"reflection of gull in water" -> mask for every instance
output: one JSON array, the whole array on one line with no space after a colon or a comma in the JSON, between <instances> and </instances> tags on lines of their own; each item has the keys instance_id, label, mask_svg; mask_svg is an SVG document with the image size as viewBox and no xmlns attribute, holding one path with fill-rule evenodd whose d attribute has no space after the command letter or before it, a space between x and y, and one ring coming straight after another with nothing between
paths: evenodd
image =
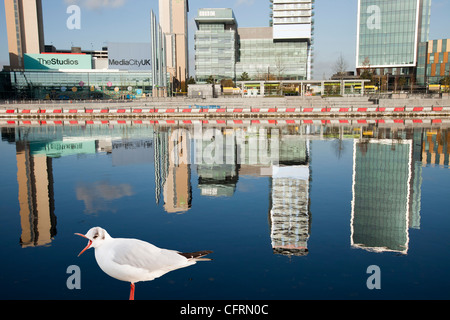
<instances>
[{"instance_id":1,"label":"reflection of gull in water","mask_svg":"<svg viewBox=\"0 0 450 320\"><path fill-rule=\"evenodd\" d=\"M127 184L113 185L107 182L98 182L88 185L89 184L84 184L77 187L76 191L77 195L77 199L84 201L85 205L85 212L90 214L95 213L99 211L114 211L114 209L109 209L107 203L110 201L120 199L127 196L132 196L134 193L132 189L131 185Z\"/></svg>"},{"instance_id":2,"label":"reflection of gull in water","mask_svg":"<svg viewBox=\"0 0 450 320\"><path fill-rule=\"evenodd\" d=\"M201 258L213 252L209 251L203 251L192 253L181 253L173 250L161 249L149 243L135 239L114 239L103 228L95 227L88 231L87 235L77 234L89 240L88 245L81 251L79 256L91 247L95 248L95 257L99 266L105 273L114 278L123 281L131 283L130 300L134 300L135 283L146 281L151 281L164 275L169 272L196 264L197 261L209 261L211 259Z\"/></svg>"}]
</instances>

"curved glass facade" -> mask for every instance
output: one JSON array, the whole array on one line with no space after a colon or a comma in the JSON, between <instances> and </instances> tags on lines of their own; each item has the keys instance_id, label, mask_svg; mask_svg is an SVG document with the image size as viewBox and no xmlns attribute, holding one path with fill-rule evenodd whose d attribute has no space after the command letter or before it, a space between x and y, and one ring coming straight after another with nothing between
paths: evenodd
<instances>
[{"instance_id":1,"label":"curved glass facade","mask_svg":"<svg viewBox=\"0 0 450 320\"><path fill-rule=\"evenodd\" d=\"M308 47L308 42L304 41L292 41L274 42L273 39L240 39L240 54L239 61L236 65L236 76L239 78L244 71L253 79L259 79L263 80L272 79L297 80L307 80L307 69L308 57L307 53Z\"/></svg>"},{"instance_id":2,"label":"curved glass facade","mask_svg":"<svg viewBox=\"0 0 450 320\"><path fill-rule=\"evenodd\" d=\"M55 99L59 100L70 99L76 100L81 99L105 99L136 98L152 95L152 77L151 72L125 72L109 71L105 72L97 71L85 72L35 71L10 71L11 88L13 96L20 99Z\"/></svg>"}]
</instances>

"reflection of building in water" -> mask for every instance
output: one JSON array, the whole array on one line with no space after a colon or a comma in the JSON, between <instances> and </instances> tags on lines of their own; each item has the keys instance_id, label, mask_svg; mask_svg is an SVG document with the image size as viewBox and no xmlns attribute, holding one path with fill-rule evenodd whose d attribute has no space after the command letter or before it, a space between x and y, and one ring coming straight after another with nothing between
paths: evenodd
<instances>
[{"instance_id":1,"label":"reflection of building in water","mask_svg":"<svg viewBox=\"0 0 450 320\"><path fill-rule=\"evenodd\" d=\"M307 243L310 235L311 221L311 216L309 210L309 179L310 175L309 166L303 166L273 167L271 206L269 218L271 231L272 247L275 253L302 256L308 254L308 248Z\"/></svg>"},{"instance_id":2,"label":"reflection of building in water","mask_svg":"<svg viewBox=\"0 0 450 320\"><path fill-rule=\"evenodd\" d=\"M230 197L234 194L239 177L238 174L239 167L237 163L237 158L236 153L237 147L236 136L232 129L212 129L202 134L200 139L196 139L196 155L197 171L199 179L198 186L203 196L222 197L220 196Z\"/></svg>"},{"instance_id":3,"label":"reflection of building in water","mask_svg":"<svg viewBox=\"0 0 450 320\"><path fill-rule=\"evenodd\" d=\"M18 190L22 231L20 242L23 247L41 246L50 244L57 232L56 226L55 205L53 189L53 158L81 154L92 154L96 152L98 142L93 138L84 136L89 131L76 127L40 127L17 127L8 132L2 131L2 136L7 137L9 142L16 144L16 150Z\"/></svg>"},{"instance_id":4,"label":"reflection of building in water","mask_svg":"<svg viewBox=\"0 0 450 320\"><path fill-rule=\"evenodd\" d=\"M420 229L420 218L421 202L422 174L421 157L422 143L422 139L423 129L416 129L411 134L411 130L408 130L408 135L412 135L412 164L410 173L411 173L410 195L409 202L409 227L415 229Z\"/></svg>"},{"instance_id":5,"label":"reflection of building in water","mask_svg":"<svg viewBox=\"0 0 450 320\"><path fill-rule=\"evenodd\" d=\"M168 162L167 174L165 177L163 185L165 208L166 212L171 213L183 213L189 210L192 204L192 193L190 179L190 135L188 131L183 129L178 129L171 132L170 136L166 135L169 139L167 142L167 153L163 156Z\"/></svg>"},{"instance_id":6,"label":"reflection of building in water","mask_svg":"<svg viewBox=\"0 0 450 320\"><path fill-rule=\"evenodd\" d=\"M275 253L287 255L293 255L302 256L307 255L308 251L307 243L310 235L311 222L309 190L310 180L309 155L309 141L292 135L281 136L280 145L279 166L273 166L269 217L271 232L272 246Z\"/></svg>"},{"instance_id":7,"label":"reflection of building in water","mask_svg":"<svg viewBox=\"0 0 450 320\"><path fill-rule=\"evenodd\" d=\"M39 132L28 132L17 130L15 136L16 142L18 174L20 212L22 232L21 243L23 247L49 245L56 234L56 221L53 188L53 176L52 159L60 157L78 154L92 154L96 152L96 141L88 139L73 139L63 138L61 134L57 136L62 140L57 141L45 140L45 137Z\"/></svg>"},{"instance_id":8,"label":"reflection of building in water","mask_svg":"<svg viewBox=\"0 0 450 320\"><path fill-rule=\"evenodd\" d=\"M351 242L353 247L375 252L392 251L406 254L409 246L409 228L420 228L420 197L421 179L420 152L415 149L420 146L421 131L415 132L407 129L403 137L399 136L395 139L365 140L355 140L354 147L353 193L351 227Z\"/></svg>"},{"instance_id":9,"label":"reflection of building in water","mask_svg":"<svg viewBox=\"0 0 450 320\"><path fill-rule=\"evenodd\" d=\"M160 130L160 131L155 132L154 143L154 153L155 161L154 159L155 167L154 166L155 174L155 191L156 203L159 204L161 197L161 193L164 187L164 186L168 172L169 162L168 143L169 139L168 136L169 132Z\"/></svg>"},{"instance_id":10,"label":"reflection of building in water","mask_svg":"<svg viewBox=\"0 0 450 320\"><path fill-rule=\"evenodd\" d=\"M21 226L22 230L20 241L22 247L42 246L50 244L53 238L56 234L56 222L53 187L52 159L43 154L33 154L29 142L16 142L16 155L18 171L17 173L18 189L18 195L20 207Z\"/></svg>"},{"instance_id":11,"label":"reflection of building in water","mask_svg":"<svg viewBox=\"0 0 450 320\"><path fill-rule=\"evenodd\" d=\"M112 141L112 146L111 150L112 154L112 160L113 166L131 165L142 164L151 164L154 160L154 156L153 139L143 139L128 139Z\"/></svg>"},{"instance_id":12,"label":"reflection of building in water","mask_svg":"<svg viewBox=\"0 0 450 320\"><path fill-rule=\"evenodd\" d=\"M252 127L231 129L225 128L212 128L196 133L195 159L199 178L199 187L203 196L227 196L231 197L234 193L240 175L271 176L272 190L269 216L273 249L275 253L290 255L305 255L307 251L307 242L309 238L311 222L311 216L309 210L309 182L310 178L309 161L309 141L299 136L299 132L294 128L269 128Z\"/></svg>"},{"instance_id":13,"label":"reflection of building in water","mask_svg":"<svg viewBox=\"0 0 450 320\"><path fill-rule=\"evenodd\" d=\"M448 144L450 140L450 130L441 130L439 129L435 131L431 131L431 130L427 132L423 142L422 155L422 161L424 165L431 164L435 164L443 166L446 165L450 165L449 159L450 157L450 148Z\"/></svg>"}]
</instances>

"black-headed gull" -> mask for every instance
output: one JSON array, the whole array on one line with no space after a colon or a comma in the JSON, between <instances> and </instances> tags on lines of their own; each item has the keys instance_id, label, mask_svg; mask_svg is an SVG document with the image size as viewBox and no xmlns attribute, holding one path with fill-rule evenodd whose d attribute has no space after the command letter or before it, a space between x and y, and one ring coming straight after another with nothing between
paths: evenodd
<instances>
[{"instance_id":1,"label":"black-headed gull","mask_svg":"<svg viewBox=\"0 0 450 320\"><path fill-rule=\"evenodd\" d=\"M114 278L123 281L131 283L130 300L134 300L135 283L146 281L151 281L162 276L168 272L194 265L198 261L210 261L211 259L202 258L213 251L203 251L191 253L182 253L177 251L158 248L150 243L135 239L117 239L113 238L103 229L99 227L91 228L85 235L77 233L76 234L89 240L88 245L80 252L79 256L87 250L91 248L95 248L95 257L99 266L105 273Z\"/></svg>"}]
</instances>

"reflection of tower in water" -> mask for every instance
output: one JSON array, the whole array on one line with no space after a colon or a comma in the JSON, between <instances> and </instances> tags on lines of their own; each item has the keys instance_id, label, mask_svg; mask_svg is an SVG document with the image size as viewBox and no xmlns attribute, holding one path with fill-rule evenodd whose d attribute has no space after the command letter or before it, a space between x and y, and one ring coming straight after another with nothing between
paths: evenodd
<instances>
[{"instance_id":1,"label":"reflection of tower in water","mask_svg":"<svg viewBox=\"0 0 450 320\"><path fill-rule=\"evenodd\" d=\"M420 228L420 199L421 179L420 150L422 135L422 131L415 132L408 130L405 135L399 135L395 137L388 135L380 139L362 140L355 140L354 145L353 192L351 226L351 243L353 248L361 248L369 251L378 252L390 251L407 254L409 245L409 228Z\"/></svg>"},{"instance_id":2,"label":"reflection of tower in water","mask_svg":"<svg viewBox=\"0 0 450 320\"><path fill-rule=\"evenodd\" d=\"M159 204L161 196L161 191L165 183L168 172L168 160L169 156L168 149L168 132L160 131L156 131L154 139L154 146L155 150L154 154L155 158L155 185L156 189L155 191L156 203Z\"/></svg>"},{"instance_id":3,"label":"reflection of tower in water","mask_svg":"<svg viewBox=\"0 0 450 320\"><path fill-rule=\"evenodd\" d=\"M269 219L270 223L272 245L273 251L277 254L303 256L308 254L308 248L307 243L310 235L311 225L310 202L309 193L310 179L309 156L309 141L295 136L282 136L280 143L280 151L279 166L272 166L272 183L271 190Z\"/></svg>"},{"instance_id":4,"label":"reflection of tower in water","mask_svg":"<svg viewBox=\"0 0 450 320\"><path fill-rule=\"evenodd\" d=\"M17 176L21 223L22 232L20 242L23 247L41 246L50 244L53 238L56 234L56 217L54 213L55 209L54 205L53 184L52 159L44 155L32 155L30 151L29 143L25 142L16 142L16 155L18 171Z\"/></svg>"},{"instance_id":5,"label":"reflection of tower in water","mask_svg":"<svg viewBox=\"0 0 450 320\"><path fill-rule=\"evenodd\" d=\"M155 134L155 166L156 202L159 203L161 195L161 191L163 191L165 211L169 213L183 213L191 209L192 195L190 180L190 142L189 131L182 129L170 130L166 131L160 131Z\"/></svg>"}]
</instances>

